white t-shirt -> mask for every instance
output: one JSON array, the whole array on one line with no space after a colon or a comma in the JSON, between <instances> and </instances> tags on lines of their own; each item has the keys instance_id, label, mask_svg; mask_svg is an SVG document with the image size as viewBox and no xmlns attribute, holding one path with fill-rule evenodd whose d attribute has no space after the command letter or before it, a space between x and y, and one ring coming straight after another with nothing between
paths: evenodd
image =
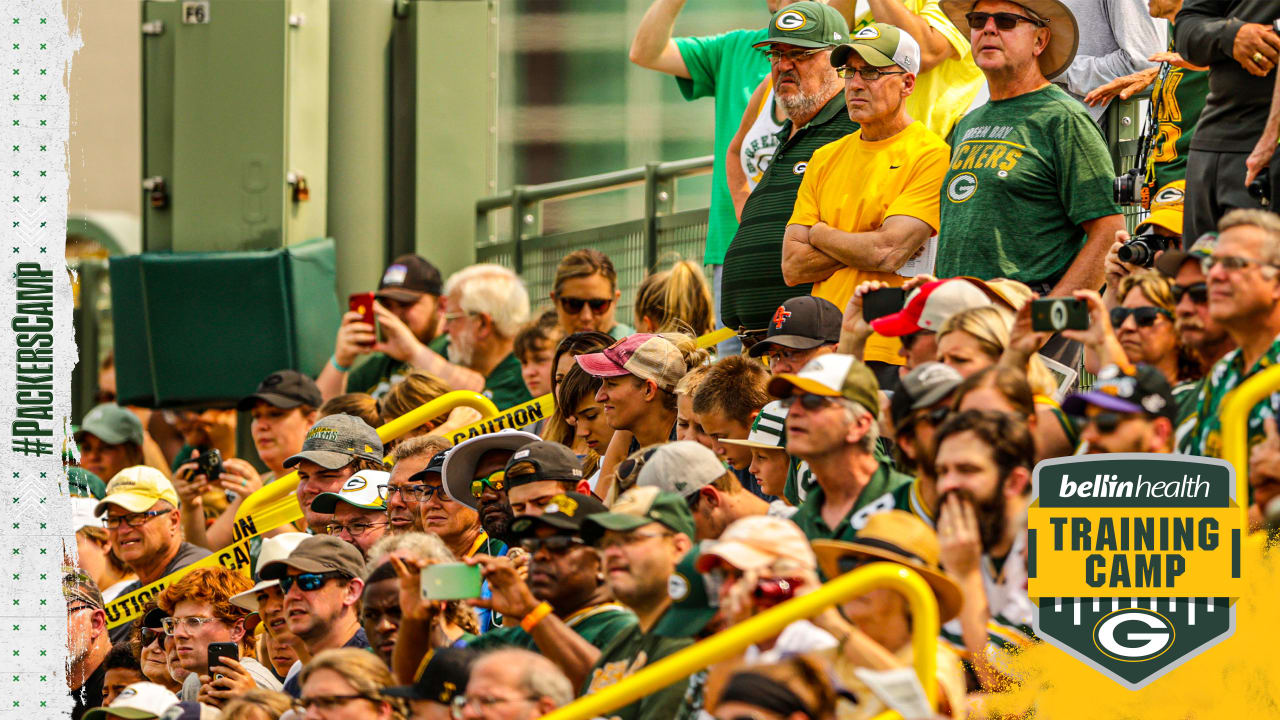
<instances>
[{"instance_id":1,"label":"white t-shirt","mask_svg":"<svg viewBox=\"0 0 1280 720\"><path fill-rule=\"evenodd\" d=\"M779 144L776 134L782 129L782 124L775 119L775 98L773 88L769 85L766 97L762 101L760 111L753 124L744 137L740 151L740 161L748 182L749 189L754 189L771 163L774 154Z\"/></svg>"}]
</instances>

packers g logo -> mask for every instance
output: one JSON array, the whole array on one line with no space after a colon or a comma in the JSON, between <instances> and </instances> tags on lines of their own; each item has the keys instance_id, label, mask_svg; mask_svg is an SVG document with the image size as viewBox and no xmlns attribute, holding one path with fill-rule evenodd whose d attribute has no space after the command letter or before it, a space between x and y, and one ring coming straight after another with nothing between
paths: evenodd
<instances>
[{"instance_id":1,"label":"packers g logo","mask_svg":"<svg viewBox=\"0 0 1280 720\"><path fill-rule=\"evenodd\" d=\"M807 161L801 161L794 164L792 172L796 175L803 175L807 168Z\"/></svg>"},{"instance_id":2,"label":"packers g logo","mask_svg":"<svg viewBox=\"0 0 1280 720\"><path fill-rule=\"evenodd\" d=\"M966 172L955 176L948 184L947 189L947 195L950 200L955 203L961 203L966 201L972 197L976 191L977 183L977 177L972 173Z\"/></svg>"},{"instance_id":3,"label":"packers g logo","mask_svg":"<svg viewBox=\"0 0 1280 720\"><path fill-rule=\"evenodd\" d=\"M1093 635L1095 647L1110 658L1124 662L1139 662L1149 660L1159 656L1172 646L1176 633L1172 623L1163 615L1157 612L1138 607L1131 607L1112 612L1104 616L1095 624Z\"/></svg>"},{"instance_id":4,"label":"packers g logo","mask_svg":"<svg viewBox=\"0 0 1280 720\"><path fill-rule=\"evenodd\" d=\"M343 492L356 492L365 488L368 484L366 479L357 474L349 478L344 485L342 489Z\"/></svg>"},{"instance_id":5,"label":"packers g logo","mask_svg":"<svg viewBox=\"0 0 1280 720\"><path fill-rule=\"evenodd\" d=\"M1178 183L1171 183L1158 191L1152 199L1152 206L1156 205L1176 203L1182 203L1185 199L1185 194L1183 189Z\"/></svg>"},{"instance_id":6,"label":"packers g logo","mask_svg":"<svg viewBox=\"0 0 1280 720\"><path fill-rule=\"evenodd\" d=\"M802 28L807 24L807 19L802 13L793 10L782 13L775 22L775 25L778 29L786 31L794 31Z\"/></svg>"},{"instance_id":7,"label":"packers g logo","mask_svg":"<svg viewBox=\"0 0 1280 720\"><path fill-rule=\"evenodd\" d=\"M857 39L876 39L880 37L880 31L875 26L866 26L858 31L854 36Z\"/></svg>"}]
</instances>

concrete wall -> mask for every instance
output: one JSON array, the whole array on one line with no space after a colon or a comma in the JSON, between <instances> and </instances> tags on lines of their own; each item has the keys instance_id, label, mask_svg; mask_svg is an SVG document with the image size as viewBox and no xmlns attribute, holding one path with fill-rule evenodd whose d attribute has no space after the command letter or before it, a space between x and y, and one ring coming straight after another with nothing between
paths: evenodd
<instances>
[{"instance_id":1,"label":"concrete wall","mask_svg":"<svg viewBox=\"0 0 1280 720\"><path fill-rule=\"evenodd\" d=\"M69 214L96 211L121 211L139 217L143 193L141 189L140 3L130 0L64 0L71 31L80 33L84 45L72 61L70 76L69 193Z\"/></svg>"}]
</instances>

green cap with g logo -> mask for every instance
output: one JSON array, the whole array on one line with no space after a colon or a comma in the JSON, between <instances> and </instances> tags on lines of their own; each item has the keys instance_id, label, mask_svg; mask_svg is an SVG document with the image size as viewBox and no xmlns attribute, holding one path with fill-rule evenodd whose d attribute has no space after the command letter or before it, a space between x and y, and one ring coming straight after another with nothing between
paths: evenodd
<instances>
[{"instance_id":1,"label":"green cap with g logo","mask_svg":"<svg viewBox=\"0 0 1280 720\"><path fill-rule=\"evenodd\" d=\"M755 48L778 43L805 48L824 48L833 46L849 41L849 34L847 22L840 12L825 4L809 0L786 6L773 15L768 27L769 35L766 40L756 43Z\"/></svg>"}]
</instances>

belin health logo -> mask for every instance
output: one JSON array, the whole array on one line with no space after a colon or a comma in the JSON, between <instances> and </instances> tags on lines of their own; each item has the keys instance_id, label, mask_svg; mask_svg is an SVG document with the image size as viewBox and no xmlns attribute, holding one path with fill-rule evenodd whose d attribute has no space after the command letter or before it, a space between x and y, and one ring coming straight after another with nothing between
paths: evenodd
<instances>
[{"instance_id":1,"label":"belin health logo","mask_svg":"<svg viewBox=\"0 0 1280 720\"><path fill-rule=\"evenodd\" d=\"M1232 466L1218 459L1173 455L1124 453L1046 460L1035 467L1032 504L1028 514L1028 594L1036 603L1035 631L1042 638L1128 688L1139 689L1231 635L1235 627L1235 604L1244 589L1240 576L1240 547L1245 529Z\"/></svg>"}]
</instances>

